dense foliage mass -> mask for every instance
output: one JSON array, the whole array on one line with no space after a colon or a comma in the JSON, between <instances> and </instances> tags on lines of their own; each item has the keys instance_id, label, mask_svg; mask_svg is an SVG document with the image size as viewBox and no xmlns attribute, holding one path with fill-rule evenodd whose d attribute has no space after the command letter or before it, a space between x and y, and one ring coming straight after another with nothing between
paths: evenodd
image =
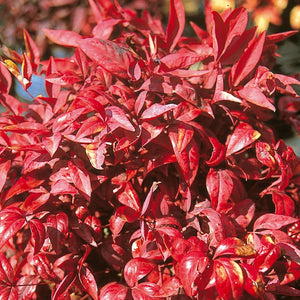
<instances>
[{"instance_id":1,"label":"dense foliage mass","mask_svg":"<svg viewBox=\"0 0 300 300\"><path fill-rule=\"evenodd\" d=\"M171 0L169 21L166 29L146 12L141 16L108 0L90 0L91 8L98 22L88 37L71 31L44 29L46 36L58 45L75 48L73 57L40 61L39 51L30 35L24 30L26 51L21 55L3 45L0 66L0 101L6 109L0 116L0 234L0 299L54 299L134 300L163 299L181 300L192 299L275 299L281 295L299 298L300 258L300 232L299 209L300 161L292 149L279 139L271 124L280 117L300 131L299 113L300 101L292 86L299 83L295 77L271 73L276 55L276 43L295 33L289 32L266 36L265 32L257 33L255 28L247 28L247 12L243 7L219 14L211 10L207 1L205 9L207 31L192 23L196 38L182 37L185 24L184 8L180 0ZM32 76L38 76L44 80L46 92L32 99L30 103L21 102L13 96L12 74L29 94Z\"/></svg>"}]
</instances>

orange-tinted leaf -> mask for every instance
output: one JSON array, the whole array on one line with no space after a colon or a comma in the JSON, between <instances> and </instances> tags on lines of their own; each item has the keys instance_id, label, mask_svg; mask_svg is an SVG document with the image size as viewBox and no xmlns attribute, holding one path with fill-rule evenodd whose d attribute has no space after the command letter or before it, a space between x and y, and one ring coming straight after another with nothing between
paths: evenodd
<instances>
[{"instance_id":1,"label":"orange-tinted leaf","mask_svg":"<svg viewBox=\"0 0 300 300\"><path fill-rule=\"evenodd\" d=\"M260 137L261 135L258 131L253 129L252 126L247 123L244 123L240 122L236 127L232 135L227 138L226 145L227 147L226 156L228 156L241 150L250 145Z\"/></svg>"},{"instance_id":2,"label":"orange-tinted leaf","mask_svg":"<svg viewBox=\"0 0 300 300\"><path fill-rule=\"evenodd\" d=\"M32 67L32 68L36 72L40 62L40 54L39 50L37 46L25 28L23 31L25 45L27 53L27 55L31 63Z\"/></svg>"},{"instance_id":3,"label":"orange-tinted leaf","mask_svg":"<svg viewBox=\"0 0 300 300\"><path fill-rule=\"evenodd\" d=\"M242 299L244 281L244 277L243 272L239 264L232 260L228 258L219 258L214 261L214 267L216 283L216 288L218 293L221 298L225 300L238 299Z\"/></svg>"},{"instance_id":4,"label":"orange-tinted leaf","mask_svg":"<svg viewBox=\"0 0 300 300\"><path fill-rule=\"evenodd\" d=\"M262 280L258 271L255 267L249 264L244 264L244 263L240 265L245 271L246 273L244 287L245 289L249 294L257 299L258 298L264 293L264 286Z\"/></svg>"},{"instance_id":5,"label":"orange-tinted leaf","mask_svg":"<svg viewBox=\"0 0 300 300\"><path fill-rule=\"evenodd\" d=\"M245 244L243 241L238 238L234 237L229 237L220 243L215 252L214 257L215 258L222 256L225 256L229 255L232 257L253 257L256 253L253 247L250 245Z\"/></svg>"}]
</instances>

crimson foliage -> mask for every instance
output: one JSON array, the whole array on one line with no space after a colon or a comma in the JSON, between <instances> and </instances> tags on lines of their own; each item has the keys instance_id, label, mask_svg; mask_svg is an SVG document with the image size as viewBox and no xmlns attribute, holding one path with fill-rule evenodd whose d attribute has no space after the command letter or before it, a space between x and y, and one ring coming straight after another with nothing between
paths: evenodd
<instances>
[{"instance_id":1,"label":"crimson foliage","mask_svg":"<svg viewBox=\"0 0 300 300\"><path fill-rule=\"evenodd\" d=\"M44 29L46 36L58 45L75 48L74 55L69 58L41 61L38 49L28 33L24 31L26 51L21 55L4 46L0 67L0 101L7 110L0 116L0 188L1 192L0 231L0 299L73 299L76 295L96 300L121 299L145 300L150 299L275 299L278 295L299 296L300 260L299 198L300 162L293 150L277 137L269 121L276 118L277 102L284 101L281 114L286 114L299 131L296 114L288 114L291 108L299 109L299 100L291 85L300 83L294 78L270 72L276 53L276 43L296 32L289 32L271 35L257 34L255 28L247 28L247 12L242 8L220 14L212 12L207 1L205 8L207 31L192 23L196 38L182 37L186 17L180 0L171 0L169 21L166 29L146 11L141 18L133 11L106 0L89 0L98 23L88 37L69 31ZM28 92L33 74L44 79L47 93L33 98L31 104L21 102L11 94L12 74Z\"/></svg>"}]
</instances>

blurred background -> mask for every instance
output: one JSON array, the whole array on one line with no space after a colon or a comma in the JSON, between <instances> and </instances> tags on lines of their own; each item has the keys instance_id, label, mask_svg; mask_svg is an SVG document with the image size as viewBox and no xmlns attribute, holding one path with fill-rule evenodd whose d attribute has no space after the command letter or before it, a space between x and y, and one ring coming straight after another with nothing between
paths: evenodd
<instances>
[{"instance_id":1,"label":"blurred background","mask_svg":"<svg viewBox=\"0 0 300 300\"><path fill-rule=\"evenodd\" d=\"M44 59L46 59L51 55L58 57L69 55L66 50L48 42L41 28L72 30L83 35L90 35L91 30L97 22L93 17L88 0L0 0L0 43L20 52L24 49L23 40L23 27L27 30L38 46ZM221 12L226 9L244 6L249 12L250 26L256 25L259 31L266 30L268 34L292 30L300 30L300 0L206 0L211 2L212 9ZM299 33L278 44L278 51L280 55L273 70L274 73L280 73L288 75L299 74L295 76L300 80L300 35ZM141 12L146 9L151 12L153 16L162 19L165 26L168 21L169 0L118 0L121 5ZM184 35L193 37L193 32L189 22L191 21L205 29L203 9L205 0L182 0L185 8L187 20ZM287 144L291 144L300 157L300 138L292 127L283 121L275 125ZM37 77L37 82L33 83L32 90L35 86L41 87L41 83ZM21 93L20 88L16 87L16 91ZM296 87L299 94L300 87ZM300 123L300 111L298 117Z\"/></svg>"}]
</instances>

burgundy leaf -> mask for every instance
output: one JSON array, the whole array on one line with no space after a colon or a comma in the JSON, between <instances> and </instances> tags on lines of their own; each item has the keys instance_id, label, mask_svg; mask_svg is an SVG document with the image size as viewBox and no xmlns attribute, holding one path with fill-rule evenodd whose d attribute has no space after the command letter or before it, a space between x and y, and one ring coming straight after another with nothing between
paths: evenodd
<instances>
[{"instance_id":1,"label":"burgundy leaf","mask_svg":"<svg viewBox=\"0 0 300 300\"><path fill-rule=\"evenodd\" d=\"M183 32L185 25L185 13L183 4L181 0L170 0L169 5L169 18L166 35L167 46L169 50L171 53L176 46Z\"/></svg>"},{"instance_id":2,"label":"burgundy leaf","mask_svg":"<svg viewBox=\"0 0 300 300\"><path fill-rule=\"evenodd\" d=\"M273 190L272 192L271 190L272 199L275 206L275 213L279 215L293 216L292 215L294 214L295 208L294 200L285 193L279 190Z\"/></svg>"}]
</instances>

